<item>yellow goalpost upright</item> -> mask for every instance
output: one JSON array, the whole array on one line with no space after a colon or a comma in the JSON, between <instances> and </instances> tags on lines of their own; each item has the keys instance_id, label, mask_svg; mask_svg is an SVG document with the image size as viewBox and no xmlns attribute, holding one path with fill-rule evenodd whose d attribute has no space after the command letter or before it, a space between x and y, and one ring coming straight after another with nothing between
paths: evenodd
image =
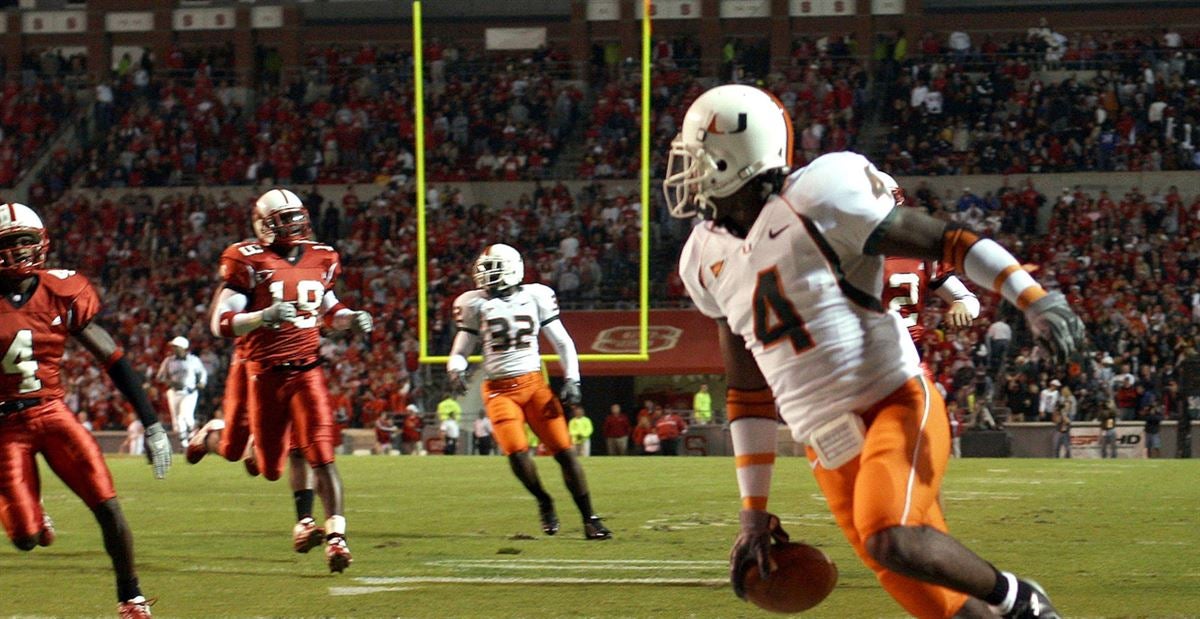
<instances>
[{"instance_id":1,"label":"yellow goalpost upright","mask_svg":"<svg viewBox=\"0 0 1200 619\"><path fill-rule=\"evenodd\" d=\"M649 280L650 142L650 114L651 0L641 0L643 4L641 66L642 71L641 100L640 183L641 223L639 267L639 353L584 353L579 355L580 361L643 362L649 360ZM423 46L421 0L412 0L413 53L415 90L415 145L416 183L419 362L423 364L445 363L449 357L444 354L433 355L429 349L428 316L429 303L427 266L428 260L426 226L426 179L424 127ZM558 355L542 355L543 362L558 359ZM481 361L481 357L473 356L469 360L474 363Z\"/></svg>"}]
</instances>

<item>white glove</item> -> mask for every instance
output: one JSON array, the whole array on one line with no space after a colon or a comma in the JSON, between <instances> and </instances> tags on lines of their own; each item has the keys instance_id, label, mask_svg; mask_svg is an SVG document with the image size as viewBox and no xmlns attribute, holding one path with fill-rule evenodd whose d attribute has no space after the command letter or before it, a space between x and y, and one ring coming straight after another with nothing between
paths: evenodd
<instances>
[{"instance_id":1,"label":"white glove","mask_svg":"<svg viewBox=\"0 0 1200 619\"><path fill-rule=\"evenodd\" d=\"M1052 292L1031 304L1025 311L1025 317L1035 338L1049 349L1059 363L1066 363L1083 350L1086 343L1086 336L1083 322L1070 308L1064 296L1058 292Z\"/></svg>"},{"instance_id":2,"label":"white glove","mask_svg":"<svg viewBox=\"0 0 1200 619\"><path fill-rule=\"evenodd\" d=\"M296 318L297 312L295 305L291 302L277 301L262 311L262 320L264 325L270 327L275 328Z\"/></svg>"},{"instance_id":3,"label":"white glove","mask_svg":"<svg viewBox=\"0 0 1200 619\"><path fill-rule=\"evenodd\" d=\"M562 403L568 405L578 404L582 400L582 396L579 381L574 379L566 379L561 389L559 398Z\"/></svg>"},{"instance_id":4,"label":"white glove","mask_svg":"<svg viewBox=\"0 0 1200 619\"><path fill-rule=\"evenodd\" d=\"M350 326L351 331L358 334L369 333L373 330L373 319L370 313L365 311L354 311L351 317Z\"/></svg>"},{"instance_id":5,"label":"white glove","mask_svg":"<svg viewBox=\"0 0 1200 619\"><path fill-rule=\"evenodd\" d=\"M172 462L172 452L170 442L167 434L161 423L156 422L145 428L145 442L147 455L154 469L154 474L157 479L163 479Z\"/></svg>"}]
</instances>

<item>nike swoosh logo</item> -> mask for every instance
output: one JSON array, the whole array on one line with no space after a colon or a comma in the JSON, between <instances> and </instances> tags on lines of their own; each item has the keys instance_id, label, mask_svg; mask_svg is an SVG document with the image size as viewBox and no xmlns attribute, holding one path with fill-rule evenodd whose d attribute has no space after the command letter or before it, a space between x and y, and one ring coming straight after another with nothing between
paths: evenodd
<instances>
[{"instance_id":1,"label":"nike swoosh logo","mask_svg":"<svg viewBox=\"0 0 1200 619\"><path fill-rule=\"evenodd\" d=\"M770 239L774 239L785 230L790 227L790 223L776 230L771 230L767 233Z\"/></svg>"}]
</instances>

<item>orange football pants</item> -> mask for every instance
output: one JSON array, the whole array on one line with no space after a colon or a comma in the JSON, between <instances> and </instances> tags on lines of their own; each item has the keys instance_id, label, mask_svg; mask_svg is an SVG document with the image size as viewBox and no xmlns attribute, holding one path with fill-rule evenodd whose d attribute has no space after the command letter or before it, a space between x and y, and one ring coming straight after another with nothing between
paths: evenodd
<instances>
[{"instance_id":1,"label":"orange football pants","mask_svg":"<svg viewBox=\"0 0 1200 619\"><path fill-rule=\"evenodd\" d=\"M519 453L529 448L524 426L527 422L536 436L551 454L556 454L571 447L571 442L561 404L538 371L513 377L485 381L481 389L486 411L491 422L496 443L507 454Z\"/></svg>"},{"instance_id":2,"label":"orange football pants","mask_svg":"<svg viewBox=\"0 0 1200 619\"><path fill-rule=\"evenodd\" d=\"M876 533L894 526L929 526L944 533L948 531L938 498L950 452L950 430L944 401L934 386L922 375L911 379L862 415L867 428L864 447L858 458L834 470L827 470L817 464L815 452L809 447L808 456L818 483L839 526L863 563L873 570L884 589L909 613L920 618L950 618L959 611L968 598L965 594L903 576L888 570L874 560L866 550L865 541Z\"/></svg>"}]
</instances>

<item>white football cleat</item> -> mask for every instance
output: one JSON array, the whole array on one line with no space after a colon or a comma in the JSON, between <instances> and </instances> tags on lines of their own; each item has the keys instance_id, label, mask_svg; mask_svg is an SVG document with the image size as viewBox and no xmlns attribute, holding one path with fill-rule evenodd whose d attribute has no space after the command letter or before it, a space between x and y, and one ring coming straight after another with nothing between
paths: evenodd
<instances>
[{"instance_id":1,"label":"white football cleat","mask_svg":"<svg viewBox=\"0 0 1200 619\"><path fill-rule=\"evenodd\" d=\"M294 525L293 532L293 547L296 553L307 553L312 549L320 546L325 539L325 531L321 528L317 527L313 518L309 517L299 521Z\"/></svg>"}]
</instances>

